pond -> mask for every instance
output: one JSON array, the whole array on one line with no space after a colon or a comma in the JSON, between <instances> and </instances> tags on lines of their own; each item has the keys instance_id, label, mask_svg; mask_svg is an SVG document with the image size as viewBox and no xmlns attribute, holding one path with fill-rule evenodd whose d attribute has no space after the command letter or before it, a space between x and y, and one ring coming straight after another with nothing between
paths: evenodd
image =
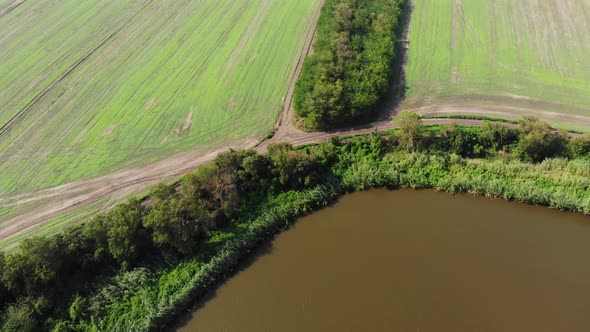
<instances>
[{"instance_id":1,"label":"pond","mask_svg":"<svg viewBox=\"0 0 590 332\"><path fill-rule=\"evenodd\" d=\"M240 271L201 302L192 314L182 322L181 331L498 331L590 331L590 217L516 203L463 195L454 196L432 191L388 190L372 190L342 197L335 205L300 219L295 225L258 250L254 258L244 263Z\"/></svg>"}]
</instances>

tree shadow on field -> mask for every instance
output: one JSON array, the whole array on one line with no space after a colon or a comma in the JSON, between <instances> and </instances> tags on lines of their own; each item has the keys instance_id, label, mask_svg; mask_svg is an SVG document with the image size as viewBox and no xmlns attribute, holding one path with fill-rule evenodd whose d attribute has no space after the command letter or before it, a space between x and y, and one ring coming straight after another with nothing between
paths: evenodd
<instances>
[{"instance_id":1,"label":"tree shadow on field","mask_svg":"<svg viewBox=\"0 0 590 332\"><path fill-rule=\"evenodd\" d=\"M396 54L393 66L393 73L390 82L388 91L385 95L375 113L375 117L372 121L389 121L396 113L400 105L404 99L408 88L406 84L406 67L410 43L409 36L411 17L413 10L413 0L405 0L402 7L403 12L400 18L400 23L395 32L396 36L400 36L397 41L396 46Z\"/></svg>"}]
</instances>

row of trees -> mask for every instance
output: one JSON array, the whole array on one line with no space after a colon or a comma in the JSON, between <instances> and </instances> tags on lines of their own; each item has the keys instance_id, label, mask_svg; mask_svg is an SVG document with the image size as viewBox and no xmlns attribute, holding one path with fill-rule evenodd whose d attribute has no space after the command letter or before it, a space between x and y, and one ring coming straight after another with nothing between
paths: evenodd
<instances>
[{"instance_id":1,"label":"row of trees","mask_svg":"<svg viewBox=\"0 0 590 332\"><path fill-rule=\"evenodd\" d=\"M0 309L5 309L3 330L18 331L47 329L55 324L55 320L64 317L72 299L78 294L84 294L97 282L121 270L125 271L141 265L152 266L162 264L198 254L197 249L208 232L224 226L231 222L245 202L258 196L271 195L282 191L298 189L315 185L321 178L322 168L313 156L303 151L295 150L288 144L270 145L267 155L260 155L253 151L232 151L219 155L212 164L204 166L182 179L180 186L176 187L161 184L155 187L147 200L142 201L134 199L113 209L107 214L101 215L82 225L72 227L57 235L36 237L24 240L18 251L5 255L0 252Z\"/></svg>"},{"instance_id":2,"label":"row of trees","mask_svg":"<svg viewBox=\"0 0 590 332\"><path fill-rule=\"evenodd\" d=\"M400 146L408 150L413 151L420 149L437 150L454 153L466 157L484 157L497 151L511 152L525 161L532 162L540 162L548 158L560 157L577 158L584 158L590 156L590 135L578 135L571 137L567 132L553 130L549 124L534 116L525 116L519 120L516 129L511 129L504 125L490 122L485 122L483 126L476 130L462 129L455 123L450 123L442 126L440 131L434 135L428 135L424 130L420 116L414 112L401 112L394 120L401 126L398 136Z\"/></svg>"},{"instance_id":3,"label":"row of trees","mask_svg":"<svg viewBox=\"0 0 590 332\"><path fill-rule=\"evenodd\" d=\"M296 114L303 120L303 126L309 129L325 129L354 121L366 116L373 111L388 88L394 62L396 37L395 32L401 13L402 0L327 0L323 8L318 24L318 32L313 54L306 59L294 93L294 106Z\"/></svg>"}]
</instances>

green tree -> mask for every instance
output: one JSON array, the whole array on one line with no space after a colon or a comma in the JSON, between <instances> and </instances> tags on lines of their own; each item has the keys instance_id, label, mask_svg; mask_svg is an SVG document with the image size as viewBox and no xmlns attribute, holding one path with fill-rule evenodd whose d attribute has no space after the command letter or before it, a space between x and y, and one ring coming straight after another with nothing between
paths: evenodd
<instances>
[{"instance_id":1,"label":"green tree","mask_svg":"<svg viewBox=\"0 0 590 332\"><path fill-rule=\"evenodd\" d=\"M502 124L497 123L493 123L489 121L485 121L481 128L481 140L484 145L493 151L498 151L503 149L512 144L518 140L518 133L514 130L509 128Z\"/></svg>"},{"instance_id":2,"label":"green tree","mask_svg":"<svg viewBox=\"0 0 590 332\"><path fill-rule=\"evenodd\" d=\"M212 224L225 222L227 218L240 202L238 183L238 177L243 175L244 169L240 166L244 156L240 151L241 156L236 160L230 161L236 156L234 151L229 154L224 154L218 164L214 163L213 165L199 167L195 172L185 177L181 186L181 195L187 199L196 200L202 199L205 203L205 207L209 214Z\"/></svg>"},{"instance_id":3,"label":"green tree","mask_svg":"<svg viewBox=\"0 0 590 332\"><path fill-rule=\"evenodd\" d=\"M235 173L227 170L213 175L208 184L209 198L208 202L209 208L212 218L217 223L224 223L238 206L240 202L240 197Z\"/></svg>"},{"instance_id":4,"label":"green tree","mask_svg":"<svg viewBox=\"0 0 590 332\"><path fill-rule=\"evenodd\" d=\"M302 121L302 126L307 129L327 129L365 118L373 112L388 89L392 73L395 54L395 32L401 12L402 0L327 0L318 23L318 31L313 54L306 58L294 94L294 108L297 115Z\"/></svg>"},{"instance_id":5,"label":"green tree","mask_svg":"<svg viewBox=\"0 0 590 332\"><path fill-rule=\"evenodd\" d=\"M455 122L450 122L450 123L443 125L441 129L442 137L442 144L440 144L444 150L464 157L483 157L486 153L486 140L478 133L460 128Z\"/></svg>"},{"instance_id":6,"label":"green tree","mask_svg":"<svg viewBox=\"0 0 590 332\"><path fill-rule=\"evenodd\" d=\"M445 146L445 150L457 154L462 155L464 148L464 144L462 134L462 132L456 122L452 121L451 123L445 124L441 127L442 140Z\"/></svg>"},{"instance_id":7,"label":"green tree","mask_svg":"<svg viewBox=\"0 0 590 332\"><path fill-rule=\"evenodd\" d=\"M160 246L173 248L185 256L194 253L199 238L206 229L208 215L201 200L190 200L185 198L173 197L172 198L158 202L145 218L144 222L144 226L152 230L152 238L154 243Z\"/></svg>"},{"instance_id":8,"label":"green tree","mask_svg":"<svg viewBox=\"0 0 590 332\"><path fill-rule=\"evenodd\" d=\"M109 227L107 218L103 215L99 215L94 218L85 224L83 230L83 236L93 243L90 245L92 252L88 253L92 255L92 260L98 265L109 262L111 257L109 249L109 242L108 229Z\"/></svg>"},{"instance_id":9,"label":"green tree","mask_svg":"<svg viewBox=\"0 0 590 332\"><path fill-rule=\"evenodd\" d=\"M12 305L6 310L3 321L2 330L4 332L20 332L39 331L39 326L38 319L33 306L27 303L22 303L18 304Z\"/></svg>"},{"instance_id":10,"label":"green tree","mask_svg":"<svg viewBox=\"0 0 590 332\"><path fill-rule=\"evenodd\" d=\"M418 148L419 140L421 135L421 131L422 121L420 117L417 113L407 111L403 111L393 119L398 124L400 128L398 134L400 145L404 148L410 151L414 151Z\"/></svg>"},{"instance_id":11,"label":"green tree","mask_svg":"<svg viewBox=\"0 0 590 332\"><path fill-rule=\"evenodd\" d=\"M261 187L266 181L270 175L269 171L270 163L268 159L252 150L245 150L237 151L231 150L217 156L214 162L216 167L215 171L211 174L210 181L212 193L225 208L231 208L237 200L231 199L231 204L225 204L229 198L237 198L233 196L239 193L243 194L255 191Z\"/></svg>"},{"instance_id":12,"label":"green tree","mask_svg":"<svg viewBox=\"0 0 590 332\"><path fill-rule=\"evenodd\" d=\"M4 273L5 257L4 253L0 251L0 313L4 307L12 300L12 298L9 292L2 279L4 279L2 277Z\"/></svg>"},{"instance_id":13,"label":"green tree","mask_svg":"<svg viewBox=\"0 0 590 332\"><path fill-rule=\"evenodd\" d=\"M85 317L84 313L87 307L88 307L87 298L77 295L76 295L73 300L68 311L69 317L72 321L76 321L81 319Z\"/></svg>"},{"instance_id":14,"label":"green tree","mask_svg":"<svg viewBox=\"0 0 590 332\"><path fill-rule=\"evenodd\" d=\"M142 226L142 220L144 212L143 208L138 200L132 200L127 203L118 206L108 213L107 217L109 224L108 231L107 231L109 251L114 258L122 263L126 267L137 258L142 248L146 247L146 236Z\"/></svg>"},{"instance_id":15,"label":"green tree","mask_svg":"<svg viewBox=\"0 0 590 332\"><path fill-rule=\"evenodd\" d=\"M150 190L149 197L159 200L164 200L169 198L176 193L174 187L163 183L160 183L156 185Z\"/></svg>"},{"instance_id":16,"label":"green tree","mask_svg":"<svg viewBox=\"0 0 590 332\"><path fill-rule=\"evenodd\" d=\"M206 189L206 182L209 181L209 177L213 175L213 168L208 165L205 165L200 167L194 172L183 177L180 188L180 194L184 197L190 198L196 200L207 196Z\"/></svg>"},{"instance_id":17,"label":"green tree","mask_svg":"<svg viewBox=\"0 0 590 332\"><path fill-rule=\"evenodd\" d=\"M270 181L271 173L270 175L271 164L270 160L264 156L255 153L252 155L245 158L242 162L242 166L243 170L238 175L239 190L242 195L260 190L266 186Z\"/></svg>"},{"instance_id":18,"label":"green tree","mask_svg":"<svg viewBox=\"0 0 590 332\"><path fill-rule=\"evenodd\" d=\"M298 189L305 188L316 184L319 180L321 172L321 165L310 155L303 151L295 151L289 143L273 143L268 148L268 156L272 163L272 174L279 188L283 190Z\"/></svg>"},{"instance_id":19,"label":"green tree","mask_svg":"<svg viewBox=\"0 0 590 332\"><path fill-rule=\"evenodd\" d=\"M554 157L564 153L565 147L567 141L565 137L560 134L553 133L550 125L534 116L524 116L519 122L519 128L520 136L518 144L518 152L521 158L534 162L539 162L545 159L545 158Z\"/></svg>"},{"instance_id":20,"label":"green tree","mask_svg":"<svg viewBox=\"0 0 590 332\"><path fill-rule=\"evenodd\" d=\"M243 163L245 159L253 156L258 154L252 150L237 150L230 149L229 151L221 153L215 158L214 163L216 167L216 172L228 172L234 174L238 172L243 169Z\"/></svg>"},{"instance_id":21,"label":"green tree","mask_svg":"<svg viewBox=\"0 0 590 332\"><path fill-rule=\"evenodd\" d=\"M334 19L338 27L338 30L343 31L347 31L351 30L353 26L353 22L354 14L352 5L348 2L341 2L335 6L335 10Z\"/></svg>"},{"instance_id":22,"label":"green tree","mask_svg":"<svg viewBox=\"0 0 590 332\"><path fill-rule=\"evenodd\" d=\"M54 292L58 273L62 267L63 261L63 248L60 248L56 237L49 238L45 237L34 237L23 240L18 251L5 257L4 269L2 279L7 288L16 296L40 296L44 294Z\"/></svg>"},{"instance_id":23,"label":"green tree","mask_svg":"<svg viewBox=\"0 0 590 332\"><path fill-rule=\"evenodd\" d=\"M590 158L590 135L586 134L588 135L577 136L571 139L569 143L569 147L571 154L574 158Z\"/></svg>"}]
</instances>

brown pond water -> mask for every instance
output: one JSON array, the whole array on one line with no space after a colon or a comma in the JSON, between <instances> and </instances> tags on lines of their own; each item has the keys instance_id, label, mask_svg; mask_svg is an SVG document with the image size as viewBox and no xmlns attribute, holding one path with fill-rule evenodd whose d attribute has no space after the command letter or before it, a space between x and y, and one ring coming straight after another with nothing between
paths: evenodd
<instances>
[{"instance_id":1,"label":"brown pond water","mask_svg":"<svg viewBox=\"0 0 590 332\"><path fill-rule=\"evenodd\" d=\"M208 297L187 320L180 331L416 331L590 331L590 218L517 203L466 196L456 196L430 191L399 191L373 190L343 197L334 205L302 219L291 229L279 235L239 272Z\"/></svg>"}]
</instances>

